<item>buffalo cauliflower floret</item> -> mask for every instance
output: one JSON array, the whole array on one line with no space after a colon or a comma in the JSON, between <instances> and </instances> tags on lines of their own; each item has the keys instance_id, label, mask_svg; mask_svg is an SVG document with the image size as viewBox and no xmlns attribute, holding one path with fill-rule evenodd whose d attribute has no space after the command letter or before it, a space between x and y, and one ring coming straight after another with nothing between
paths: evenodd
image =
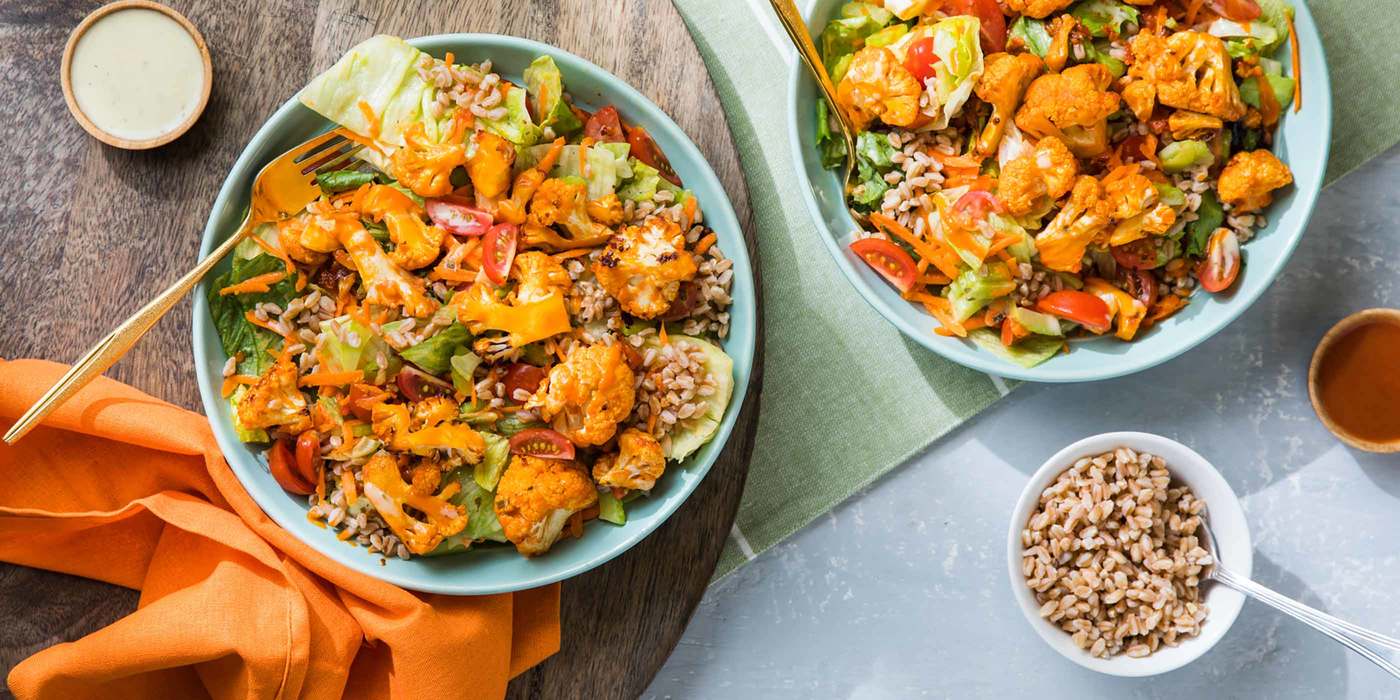
<instances>
[{"instance_id":1,"label":"buffalo cauliflower floret","mask_svg":"<svg viewBox=\"0 0 1400 700\"><path fill-rule=\"evenodd\" d=\"M513 457L500 480L495 494L494 511L506 536L524 556L534 556L545 553L558 539L570 516L597 503L597 490L582 467L572 461L547 459L522 455Z\"/></svg>"},{"instance_id":2,"label":"buffalo cauliflower floret","mask_svg":"<svg viewBox=\"0 0 1400 700\"><path fill-rule=\"evenodd\" d=\"M1113 79L1108 69L1101 64L1081 64L1065 70L1061 73L1044 75L1033 81L1026 92L1024 101L1016 116L1015 123L1026 134L1039 138L1056 135L1077 157L1088 158L1099 155L1108 149L1107 117L1118 109L1120 100L1118 95L1107 90Z\"/></svg>"},{"instance_id":3,"label":"buffalo cauliflower floret","mask_svg":"<svg viewBox=\"0 0 1400 700\"><path fill-rule=\"evenodd\" d=\"M276 362L269 366L238 403L237 410L239 423L246 428L267 428L280 427L290 433L299 433L312 426L306 399L298 387L298 368L289 355L283 354Z\"/></svg>"},{"instance_id":4,"label":"buffalo cauliflower floret","mask_svg":"<svg viewBox=\"0 0 1400 700\"><path fill-rule=\"evenodd\" d=\"M395 179L421 197L437 197L450 193L453 188L449 178L455 167L467 164L465 145L461 143L434 143L425 136L423 124L416 122L403 132L406 145L394 152L390 158L390 169Z\"/></svg>"},{"instance_id":5,"label":"buffalo cauliflower floret","mask_svg":"<svg viewBox=\"0 0 1400 700\"><path fill-rule=\"evenodd\" d=\"M1078 172L1078 162L1062 141L1052 136L1040 139L1033 152L1009 161L1002 170L997 183L997 196L1013 215L1024 216L1044 206L1047 200L1057 200L1072 189Z\"/></svg>"},{"instance_id":6,"label":"buffalo cauliflower floret","mask_svg":"<svg viewBox=\"0 0 1400 700\"><path fill-rule=\"evenodd\" d=\"M527 251L516 256L509 277L517 282L514 292L516 299L521 302L535 302L555 294L565 300L572 286L572 279L557 259L538 251Z\"/></svg>"},{"instance_id":7,"label":"buffalo cauliflower floret","mask_svg":"<svg viewBox=\"0 0 1400 700\"><path fill-rule=\"evenodd\" d=\"M1177 110L1168 117L1168 128L1173 138L1177 140L1198 139L1208 139L1221 130L1224 125L1220 118L1213 116L1185 110Z\"/></svg>"},{"instance_id":8,"label":"buffalo cauliflower floret","mask_svg":"<svg viewBox=\"0 0 1400 700\"><path fill-rule=\"evenodd\" d=\"M407 272L385 253L373 236L362 225L340 232L340 240L357 269L366 292L366 302L373 305L401 307L406 316L423 317L432 315L438 308L437 302L427 295L423 280Z\"/></svg>"},{"instance_id":9,"label":"buffalo cauliflower floret","mask_svg":"<svg viewBox=\"0 0 1400 700\"><path fill-rule=\"evenodd\" d=\"M1003 5L1012 12L1038 19L1042 19L1073 4L1076 0L1004 0Z\"/></svg>"},{"instance_id":10,"label":"buffalo cauliflower floret","mask_svg":"<svg viewBox=\"0 0 1400 700\"><path fill-rule=\"evenodd\" d=\"M1113 207L1102 199L1102 188L1098 180L1086 175L1078 178L1068 202L1042 232L1034 238L1042 265L1048 269L1074 273L1080 270L1087 247L1108 225Z\"/></svg>"},{"instance_id":11,"label":"buffalo cauliflower floret","mask_svg":"<svg viewBox=\"0 0 1400 700\"><path fill-rule=\"evenodd\" d=\"M587 346L580 344L571 349L564 361L552 367L545 380L526 404L527 409L538 409L545 420L551 421L552 427L578 445L586 446L603 444L613 437L619 424L632 410L635 399L635 374L628 365L619 344L603 344Z\"/></svg>"},{"instance_id":12,"label":"buffalo cauliflower floret","mask_svg":"<svg viewBox=\"0 0 1400 700\"><path fill-rule=\"evenodd\" d=\"M1131 164L1118 167L1102 179L1104 200L1111 209L1111 219L1118 223L1111 233L1108 243L1113 246L1124 245L1149 235L1160 235L1166 233L1176 221L1176 212L1170 206L1160 202L1160 195L1152 181L1142 174L1139 165Z\"/></svg>"},{"instance_id":13,"label":"buffalo cauliflower floret","mask_svg":"<svg viewBox=\"0 0 1400 700\"><path fill-rule=\"evenodd\" d=\"M613 233L608 227L592 220L588 212L589 207L586 197L586 185L581 182L570 182L555 178L550 178L543 181L534 193L529 206L528 223L540 227L560 227L568 234L564 239L567 243L561 246L556 243L555 247L567 248L590 247L602 244Z\"/></svg>"},{"instance_id":14,"label":"buffalo cauliflower floret","mask_svg":"<svg viewBox=\"0 0 1400 700\"><path fill-rule=\"evenodd\" d=\"M1228 121L1238 120L1245 115L1246 109L1231 71L1231 59L1222 39L1201 32L1183 31L1164 38L1144 31L1131 41L1132 64L1128 76L1136 81L1125 87L1124 96L1138 118L1151 113L1154 101L1172 107L1215 116Z\"/></svg>"},{"instance_id":15,"label":"buffalo cauliflower floret","mask_svg":"<svg viewBox=\"0 0 1400 700\"><path fill-rule=\"evenodd\" d=\"M599 199L587 201L586 212L594 221L607 226L614 226L622 222L624 218L624 211L622 202L616 193L608 193Z\"/></svg>"},{"instance_id":16,"label":"buffalo cauliflower floret","mask_svg":"<svg viewBox=\"0 0 1400 700\"><path fill-rule=\"evenodd\" d=\"M592 269L599 283L627 312L640 318L651 319L665 314L679 295L681 284L694 278L698 269L693 255L685 249L685 237L678 224L662 217L651 217L639 226L628 226L612 237L604 251L593 264Z\"/></svg>"},{"instance_id":17,"label":"buffalo cauliflower floret","mask_svg":"<svg viewBox=\"0 0 1400 700\"><path fill-rule=\"evenodd\" d=\"M382 451L375 454L362 468L361 475L365 497L399 539L415 554L425 554L433 550L447 537L461 532L468 524L468 514L463 506L453 504L448 499L460 490L460 484L451 481L440 493L424 493L431 481L419 476L420 470L415 469L417 487L405 481L395 458L387 452ZM422 520L404 509L407 505L422 514Z\"/></svg>"},{"instance_id":18,"label":"buffalo cauliflower floret","mask_svg":"<svg viewBox=\"0 0 1400 700\"><path fill-rule=\"evenodd\" d=\"M885 47L866 46L854 54L845 75L837 87L837 101L850 117L858 130L865 130L876 117L890 126L911 126L920 118L919 101L923 88L911 73L900 64L895 54Z\"/></svg>"},{"instance_id":19,"label":"buffalo cauliflower floret","mask_svg":"<svg viewBox=\"0 0 1400 700\"><path fill-rule=\"evenodd\" d=\"M438 258L446 233L441 227L427 224L415 214L404 212L394 212L387 215L386 220L387 229L395 248L387 254L391 260L406 270L414 270L429 266Z\"/></svg>"},{"instance_id":20,"label":"buffalo cauliflower floret","mask_svg":"<svg viewBox=\"0 0 1400 700\"><path fill-rule=\"evenodd\" d=\"M601 456L593 465L593 477L599 486L645 491L649 491L664 472L665 458L662 446L653 436L635 428L628 428L622 432L618 439L619 453Z\"/></svg>"},{"instance_id":21,"label":"buffalo cauliflower floret","mask_svg":"<svg viewBox=\"0 0 1400 700\"><path fill-rule=\"evenodd\" d=\"M1044 63L1036 55L1029 53L1016 54L996 53L986 57L984 70L975 87L975 92L978 97L992 106L992 113L978 140L977 151L983 155L990 155L996 152L1005 130L1007 121L1012 119L1028 87L1034 79L1044 71Z\"/></svg>"},{"instance_id":22,"label":"buffalo cauliflower floret","mask_svg":"<svg viewBox=\"0 0 1400 700\"><path fill-rule=\"evenodd\" d=\"M1263 149L1250 152L1241 152L1234 155L1220 174L1217 187L1221 201L1231 205L1236 212L1256 211L1268 206L1272 201L1273 191L1293 183L1293 177L1290 168L1269 151Z\"/></svg>"},{"instance_id":23,"label":"buffalo cauliflower floret","mask_svg":"<svg viewBox=\"0 0 1400 700\"><path fill-rule=\"evenodd\" d=\"M476 132L474 139L475 150L468 158L466 164L467 173L477 194L492 200L497 199L507 192L511 184L511 170L516 157L515 147L509 141L493 133L484 130Z\"/></svg>"},{"instance_id":24,"label":"buffalo cauliflower floret","mask_svg":"<svg viewBox=\"0 0 1400 700\"><path fill-rule=\"evenodd\" d=\"M340 247L336 232L339 228L360 226L355 212L334 210L325 200L312 203L307 207L307 211L293 217L279 221L276 225L279 246L295 261L310 265L320 264L325 258L325 254L333 252Z\"/></svg>"},{"instance_id":25,"label":"buffalo cauliflower floret","mask_svg":"<svg viewBox=\"0 0 1400 700\"><path fill-rule=\"evenodd\" d=\"M410 453L421 456L434 456L440 451L448 451L457 462L475 463L480 461L485 449L484 438L469 426L450 420L456 413L439 402L426 404L420 402L412 408L404 404L378 403L371 408L372 431L394 451Z\"/></svg>"}]
</instances>

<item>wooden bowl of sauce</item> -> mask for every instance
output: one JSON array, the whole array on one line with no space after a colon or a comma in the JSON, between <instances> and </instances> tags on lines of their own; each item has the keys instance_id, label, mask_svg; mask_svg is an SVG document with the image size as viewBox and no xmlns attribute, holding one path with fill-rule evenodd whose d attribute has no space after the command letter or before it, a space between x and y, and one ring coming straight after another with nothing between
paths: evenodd
<instances>
[{"instance_id":1,"label":"wooden bowl of sauce","mask_svg":"<svg viewBox=\"0 0 1400 700\"><path fill-rule=\"evenodd\" d=\"M212 66L207 46L201 34L189 20L174 9L146 0L123 0L102 6L87 16L72 32L66 44L61 67L61 83L70 112L90 135L112 146L134 150L154 148L176 139L192 126L206 107L212 86Z\"/></svg>"},{"instance_id":2,"label":"wooden bowl of sauce","mask_svg":"<svg viewBox=\"0 0 1400 700\"><path fill-rule=\"evenodd\" d=\"M1323 337L1313 356L1309 371L1309 395L1316 413L1329 430L1349 445L1368 452L1389 453L1400 452L1400 309L1369 309L1344 318Z\"/></svg>"}]
</instances>

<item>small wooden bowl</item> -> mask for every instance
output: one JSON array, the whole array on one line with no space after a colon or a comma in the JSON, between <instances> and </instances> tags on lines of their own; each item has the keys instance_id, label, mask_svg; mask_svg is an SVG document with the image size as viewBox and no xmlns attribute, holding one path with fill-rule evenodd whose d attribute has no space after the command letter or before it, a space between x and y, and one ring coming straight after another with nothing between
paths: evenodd
<instances>
[{"instance_id":1,"label":"small wooden bowl","mask_svg":"<svg viewBox=\"0 0 1400 700\"><path fill-rule=\"evenodd\" d=\"M183 15L170 7L147 0L120 0L103 6L86 16L70 35L65 46L61 67L61 83L66 103L73 116L86 131L95 138L114 147L131 150L144 150L164 145L184 134L199 118L207 105L212 85L212 66L207 44L198 29ZM188 117L173 129L161 135L146 140L132 140L110 134L98 127L81 111L74 96L71 77L71 62L78 41L94 23L110 13L125 9L146 9L160 12L178 22L191 36L202 58L203 81L199 103Z\"/></svg>"},{"instance_id":2,"label":"small wooden bowl","mask_svg":"<svg viewBox=\"0 0 1400 700\"><path fill-rule=\"evenodd\" d=\"M1373 453L1400 453L1400 441L1377 442L1358 437L1347 431L1330 417L1321 402L1318 386L1318 377L1322 359L1336 341L1358 327L1375 322L1387 322L1400 325L1400 309L1374 308L1361 311L1345 317L1330 329L1320 341L1311 359L1308 378L1309 397L1316 414L1325 426L1338 438L1354 448Z\"/></svg>"}]
</instances>

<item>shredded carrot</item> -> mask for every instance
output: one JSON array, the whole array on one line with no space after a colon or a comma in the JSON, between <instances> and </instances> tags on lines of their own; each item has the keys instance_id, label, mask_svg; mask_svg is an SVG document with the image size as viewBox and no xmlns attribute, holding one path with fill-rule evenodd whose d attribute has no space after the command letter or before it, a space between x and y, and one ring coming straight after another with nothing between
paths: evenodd
<instances>
[{"instance_id":1,"label":"shredded carrot","mask_svg":"<svg viewBox=\"0 0 1400 700\"><path fill-rule=\"evenodd\" d=\"M1292 14L1286 13L1287 17L1290 39L1291 60L1294 82L1293 107L1296 114L1302 109L1302 78L1301 69L1300 46Z\"/></svg>"},{"instance_id":2,"label":"shredded carrot","mask_svg":"<svg viewBox=\"0 0 1400 700\"><path fill-rule=\"evenodd\" d=\"M1160 167L1160 162L1158 159L1157 150L1158 140L1156 136L1149 133L1145 138L1141 146L1140 151L1141 155L1147 160L1156 164Z\"/></svg>"},{"instance_id":3,"label":"shredded carrot","mask_svg":"<svg viewBox=\"0 0 1400 700\"><path fill-rule=\"evenodd\" d=\"M995 254L1003 251L1018 241L1018 237L1006 235L1008 236L1000 236L992 241L987 252L988 255Z\"/></svg>"},{"instance_id":4,"label":"shredded carrot","mask_svg":"<svg viewBox=\"0 0 1400 700\"><path fill-rule=\"evenodd\" d=\"M654 433L656 418L657 413L653 412L648 416L647 431L649 433Z\"/></svg>"},{"instance_id":5,"label":"shredded carrot","mask_svg":"<svg viewBox=\"0 0 1400 700\"><path fill-rule=\"evenodd\" d=\"M918 283L922 285L946 285L951 283L951 279L944 275L935 273L922 274L918 279Z\"/></svg>"},{"instance_id":6,"label":"shredded carrot","mask_svg":"<svg viewBox=\"0 0 1400 700\"><path fill-rule=\"evenodd\" d=\"M471 282L475 280L477 276L476 272L472 271L456 269L450 269L439 266L429 272L428 278L434 280L440 280L452 282Z\"/></svg>"},{"instance_id":7,"label":"shredded carrot","mask_svg":"<svg viewBox=\"0 0 1400 700\"><path fill-rule=\"evenodd\" d=\"M233 375L224 379L221 389L221 396L226 397L230 396L236 389L240 385L252 384L258 382L258 377L246 375Z\"/></svg>"},{"instance_id":8,"label":"shredded carrot","mask_svg":"<svg viewBox=\"0 0 1400 700\"><path fill-rule=\"evenodd\" d=\"M970 331L985 327L989 325L982 315L974 315L974 316L961 324L965 330Z\"/></svg>"},{"instance_id":9,"label":"shredded carrot","mask_svg":"<svg viewBox=\"0 0 1400 700\"><path fill-rule=\"evenodd\" d=\"M345 128L341 128L336 131L348 140L352 141L383 155L383 150L372 140L366 138Z\"/></svg>"},{"instance_id":10,"label":"shredded carrot","mask_svg":"<svg viewBox=\"0 0 1400 700\"><path fill-rule=\"evenodd\" d=\"M698 203L696 197L690 195L685 201L682 206L682 211L684 219L684 228L689 229L696 219L696 215L698 207Z\"/></svg>"},{"instance_id":11,"label":"shredded carrot","mask_svg":"<svg viewBox=\"0 0 1400 700\"><path fill-rule=\"evenodd\" d=\"M669 339L666 328L665 322L661 322L659 331L658 338L662 346L669 345Z\"/></svg>"},{"instance_id":12,"label":"shredded carrot","mask_svg":"<svg viewBox=\"0 0 1400 700\"><path fill-rule=\"evenodd\" d=\"M366 121L370 139L378 140L382 126L380 120L375 114L371 106L365 100L360 100L357 105L359 110Z\"/></svg>"},{"instance_id":13,"label":"shredded carrot","mask_svg":"<svg viewBox=\"0 0 1400 700\"><path fill-rule=\"evenodd\" d=\"M580 176L586 179L589 172L587 155L589 148L594 144L594 139L586 136L580 141L579 150L579 164Z\"/></svg>"},{"instance_id":14,"label":"shredded carrot","mask_svg":"<svg viewBox=\"0 0 1400 700\"><path fill-rule=\"evenodd\" d=\"M967 329L952 316L950 303L944 298L925 293L913 295L913 299L920 302L939 322L945 328L954 335L961 338L967 336Z\"/></svg>"},{"instance_id":15,"label":"shredded carrot","mask_svg":"<svg viewBox=\"0 0 1400 700\"><path fill-rule=\"evenodd\" d=\"M980 157L965 155L951 155L935 149L930 149L927 154L942 165L944 169L952 168L957 169L980 169L983 159Z\"/></svg>"},{"instance_id":16,"label":"shredded carrot","mask_svg":"<svg viewBox=\"0 0 1400 700\"><path fill-rule=\"evenodd\" d=\"M702 255L710 249L716 242L717 238L715 233L711 232L699 240L696 245L694 251L696 255ZM694 201L692 197L686 201L689 202Z\"/></svg>"},{"instance_id":17,"label":"shredded carrot","mask_svg":"<svg viewBox=\"0 0 1400 700\"><path fill-rule=\"evenodd\" d=\"M450 65L454 63L455 59L455 54L450 51L445 53L443 60L444 63Z\"/></svg>"},{"instance_id":18,"label":"shredded carrot","mask_svg":"<svg viewBox=\"0 0 1400 700\"><path fill-rule=\"evenodd\" d=\"M948 330L945 326L940 325L934 327L933 332L937 335L945 337L957 337L952 331Z\"/></svg>"},{"instance_id":19,"label":"shredded carrot","mask_svg":"<svg viewBox=\"0 0 1400 700\"><path fill-rule=\"evenodd\" d=\"M320 372L308 374L299 378L298 385L303 387L312 386L345 385L363 380L363 373L360 369L340 372Z\"/></svg>"},{"instance_id":20,"label":"shredded carrot","mask_svg":"<svg viewBox=\"0 0 1400 700\"><path fill-rule=\"evenodd\" d=\"M342 492L344 494L346 503L353 503L358 497L357 490L351 470L345 469L342 473L340 481Z\"/></svg>"},{"instance_id":21,"label":"shredded carrot","mask_svg":"<svg viewBox=\"0 0 1400 700\"><path fill-rule=\"evenodd\" d=\"M352 536L352 532L348 529L343 529L338 532L336 536L338 540L344 541L350 539Z\"/></svg>"},{"instance_id":22,"label":"shredded carrot","mask_svg":"<svg viewBox=\"0 0 1400 700\"><path fill-rule=\"evenodd\" d=\"M1008 264L1012 264L1016 262L1014 257L1010 255L1006 250L1000 250L995 253L998 259Z\"/></svg>"},{"instance_id":23,"label":"shredded carrot","mask_svg":"<svg viewBox=\"0 0 1400 700\"><path fill-rule=\"evenodd\" d=\"M583 534L583 518L581 512L580 513L576 513L571 516L569 523L571 536L575 538L581 538Z\"/></svg>"},{"instance_id":24,"label":"shredded carrot","mask_svg":"<svg viewBox=\"0 0 1400 700\"><path fill-rule=\"evenodd\" d=\"M1188 26L1192 26L1195 24L1197 15L1203 5L1205 0L1189 0L1185 10L1185 21Z\"/></svg>"},{"instance_id":25,"label":"shredded carrot","mask_svg":"<svg viewBox=\"0 0 1400 700\"><path fill-rule=\"evenodd\" d=\"M279 282L286 277L287 272L270 272L249 278L241 282L224 287L219 290L219 295L223 296L239 294L268 292L272 284Z\"/></svg>"},{"instance_id":26,"label":"shredded carrot","mask_svg":"<svg viewBox=\"0 0 1400 700\"><path fill-rule=\"evenodd\" d=\"M470 396L470 402L474 407L477 403L478 396L477 392L476 383L471 381Z\"/></svg>"},{"instance_id":27,"label":"shredded carrot","mask_svg":"<svg viewBox=\"0 0 1400 700\"><path fill-rule=\"evenodd\" d=\"M318 497L318 502L324 499L325 495L325 461L320 459L317 469L317 476L316 493Z\"/></svg>"},{"instance_id":28,"label":"shredded carrot","mask_svg":"<svg viewBox=\"0 0 1400 700\"><path fill-rule=\"evenodd\" d=\"M304 275L300 273L288 254L279 245L275 245L265 240L260 236L253 236L253 240L258 246L262 248L270 255L277 258L283 262L286 270L287 275L295 275L297 279L295 290L300 291L305 287L306 279Z\"/></svg>"},{"instance_id":29,"label":"shredded carrot","mask_svg":"<svg viewBox=\"0 0 1400 700\"><path fill-rule=\"evenodd\" d=\"M258 318L251 309L245 313L245 319L252 324L279 335L283 335L278 330L271 326L270 321L265 321ZM275 352L269 347L269 352L275 354Z\"/></svg>"}]
</instances>

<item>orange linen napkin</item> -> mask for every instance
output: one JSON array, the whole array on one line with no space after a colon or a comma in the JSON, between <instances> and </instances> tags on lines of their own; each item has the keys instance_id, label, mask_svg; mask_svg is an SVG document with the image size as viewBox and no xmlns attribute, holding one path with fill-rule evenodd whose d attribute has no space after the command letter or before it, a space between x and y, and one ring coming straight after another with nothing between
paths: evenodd
<instances>
[{"instance_id":1,"label":"orange linen napkin","mask_svg":"<svg viewBox=\"0 0 1400 700\"><path fill-rule=\"evenodd\" d=\"M45 649L15 667L7 681L19 700L102 698L499 698L508 680L559 650L558 585L510 595L463 597L416 594L353 572L329 560L272 522L253 502L224 461L204 417L173 406L104 377L83 390L13 448L0 444L0 560L93 578L142 591L136 612L79 640ZM65 369L59 365L38 360L0 361L0 429L7 428Z\"/></svg>"}]
</instances>

